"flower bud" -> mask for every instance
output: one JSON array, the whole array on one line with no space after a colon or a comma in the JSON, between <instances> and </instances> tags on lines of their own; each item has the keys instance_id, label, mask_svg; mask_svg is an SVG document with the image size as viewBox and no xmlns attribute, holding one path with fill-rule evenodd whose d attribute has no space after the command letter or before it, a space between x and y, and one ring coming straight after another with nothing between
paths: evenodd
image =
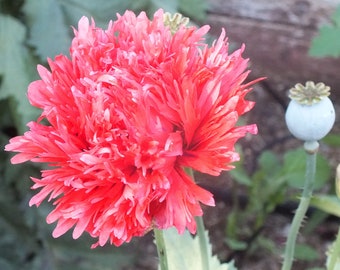
<instances>
[{"instance_id":1,"label":"flower bud","mask_svg":"<svg viewBox=\"0 0 340 270\"><path fill-rule=\"evenodd\" d=\"M336 189L336 193L339 199L340 197L340 165L339 163L336 169L335 185Z\"/></svg>"}]
</instances>

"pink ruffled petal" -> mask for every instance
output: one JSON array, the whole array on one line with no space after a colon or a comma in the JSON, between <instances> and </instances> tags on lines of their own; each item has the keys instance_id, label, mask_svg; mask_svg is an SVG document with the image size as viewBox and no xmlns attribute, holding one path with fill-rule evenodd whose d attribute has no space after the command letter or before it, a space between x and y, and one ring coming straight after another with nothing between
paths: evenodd
<instances>
[{"instance_id":1,"label":"pink ruffled petal","mask_svg":"<svg viewBox=\"0 0 340 270\"><path fill-rule=\"evenodd\" d=\"M10 160L14 164L29 161L47 163L48 167L42 173L41 178L32 178L34 184L32 189L40 189L28 204L39 206L43 200L53 201L54 209L47 217L47 223L58 222L52 236L58 237L73 228L73 238L79 238L85 231L98 240L92 247L102 246L109 242L117 246L129 241L134 237L142 236L155 227L163 229L175 226L180 233L187 229L193 234L196 230L195 217L203 215L201 204L215 206L212 194L197 185L184 171L184 166L213 176L233 168L232 163L239 158L234 146L237 141L248 133L257 134L256 125L236 126L239 117L251 109L255 103L245 99L246 94L251 90L250 86L260 79L244 84L249 73L247 69L248 61L242 57L244 46L229 55L226 34L224 30L211 47L204 43L204 36L210 27L181 27L173 34L163 21L163 10L158 10L151 21L144 12L136 16L131 10L119 16L104 29L95 26L95 21L82 16L70 48L70 56L60 55L48 60L49 69L39 65L37 69L41 79L31 83L28 88L28 98L32 105L42 109L40 117L35 121L28 123L29 132L11 139L5 150L18 153Z\"/></svg>"}]
</instances>

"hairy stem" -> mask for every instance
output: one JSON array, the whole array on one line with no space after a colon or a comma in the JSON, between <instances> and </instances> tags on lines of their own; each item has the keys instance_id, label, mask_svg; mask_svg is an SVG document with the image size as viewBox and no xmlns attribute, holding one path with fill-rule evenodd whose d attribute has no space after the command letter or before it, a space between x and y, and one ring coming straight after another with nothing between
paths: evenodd
<instances>
[{"instance_id":1,"label":"hairy stem","mask_svg":"<svg viewBox=\"0 0 340 270\"><path fill-rule=\"evenodd\" d=\"M211 255L209 252L206 234L204 225L202 217L196 217L197 229L197 237L199 237L200 250L201 256L202 269L209 270L209 259Z\"/></svg>"},{"instance_id":2,"label":"hairy stem","mask_svg":"<svg viewBox=\"0 0 340 270\"><path fill-rule=\"evenodd\" d=\"M284 261L283 263L282 270L290 270L292 266L294 258L295 247L297 236L303 220L308 209L310 201L312 196L314 180L315 176L316 164L316 156L318 149L318 142L306 142L304 146L307 154L306 167L306 174L304 186L301 199L298 207L295 213L288 236L284 257Z\"/></svg>"},{"instance_id":3,"label":"hairy stem","mask_svg":"<svg viewBox=\"0 0 340 270\"><path fill-rule=\"evenodd\" d=\"M199 239L200 248L201 258L202 269L207 270L209 270L209 259L211 255L208 248L207 238L206 236L204 224L202 216L195 218L197 226L197 236ZM186 173L194 180L194 175L193 170L189 168L185 168Z\"/></svg>"},{"instance_id":4,"label":"hairy stem","mask_svg":"<svg viewBox=\"0 0 340 270\"><path fill-rule=\"evenodd\" d=\"M168 270L168 264L166 248L163 235L163 230L160 230L155 228L154 230L154 234L156 242L157 250L160 263L160 269L163 270Z\"/></svg>"},{"instance_id":5,"label":"hairy stem","mask_svg":"<svg viewBox=\"0 0 340 270\"><path fill-rule=\"evenodd\" d=\"M331 249L329 257L329 263L327 269L330 270L335 270L336 265L338 258L339 260L340 248L340 228L339 228L337 236L335 241Z\"/></svg>"}]
</instances>

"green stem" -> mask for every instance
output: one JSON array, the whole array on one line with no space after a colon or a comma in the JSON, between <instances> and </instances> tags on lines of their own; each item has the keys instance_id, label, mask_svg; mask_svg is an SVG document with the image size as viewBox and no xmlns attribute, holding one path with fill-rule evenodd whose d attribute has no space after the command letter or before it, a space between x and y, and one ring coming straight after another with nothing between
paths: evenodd
<instances>
[{"instance_id":1,"label":"green stem","mask_svg":"<svg viewBox=\"0 0 340 270\"><path fill-rule=\"evenodd\" d=\"M295 247L297 236L303 220L308 209L310 201L312 196L314 180L315 176L316 164L316 156L318 149L318 142L306 142L304 146L307 153L306 168L306 176L302 196L298 207L295 213L288 236L284 257L284 261L283 263L282 270L290 270L292 266L294 258Z\"/></svg>"},{"instance_id":2,"label":"green stem","mask_svg":"<svg viewBox=\"0 0 340 270\"><path fill-rule=\"evenodd\" d=\"M168 270L168 265L166 248L163 235L163 230L155 229L154 230L154 234L156 242L157 250L160 263L160 269L163 270Z\"/></svg>"},{"instance_id":3,"label":"green stem","mask_svg":"<svg viewBox=\"0 0 340 270\"><path fill-rule=\"evenodd\" d=\"M337 236L335 241L332 247L331 247L332 249L329 256L329 263L327 269L330 270L335 270L335 268L337 261L339 257L340 251L340 228L339 228Z\"/></svg>"},{"instance_id":4,"label":"green stem","mask_svg":"<svg viewBox=\"0 0 340 270\"><path fill-rule=\"evenodd\" d=\"M195 218L197 226L197 236L199 240L200 247L201 259L202 269L206 270L210 270L209 263L209 259L211 255L209 251L207 240L208 238L206 235L204 224L202 216L200 216ZM190 168L185 168L186 173L194 180L194 174L192 169Z\"/></svg>"},{"instance_id":5,"label":"green stem","mask_svg":"<svg viewBox=\"0 0 340 270\"><path fill-rule=\"evenodd\" d=\"M196 217L197 229L197 236L199 239L200 249L201 257L202 269L208 270L210 269L209 264L209 259L211 255L209 252L206 233L202 216L199 217Z\"/></svg>"}]
</instances>

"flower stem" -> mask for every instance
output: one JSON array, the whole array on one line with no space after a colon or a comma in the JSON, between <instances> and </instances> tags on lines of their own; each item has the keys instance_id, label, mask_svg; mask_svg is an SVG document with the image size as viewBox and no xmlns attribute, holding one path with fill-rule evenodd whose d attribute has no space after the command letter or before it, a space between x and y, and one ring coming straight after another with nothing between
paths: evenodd
<instances>
[{"instance_id":1,"label":"flower stem","mask_svg":"<svg viewBox=\"0 0 340 270\"><path fill-rule=\"evenodd\" d=\"M209 258L211 255L209 252L206 233L202 216L198 216L200 217L196 217L197 229L197 236L199 239L200 249L201 257L202 269L208 270L210 269L209 264Z\"/></svg>"},{"instance_id":2,"label":"flower stem","mask_svg":"<svg viewBox=\"0 0 340 270\"><path fill-rule=\"evenodd\" d=\"M296 239L303 220L308 209L310 201L312 196L314 180L315 176L316 164L316 156L318 149L319 144L315 141L313 142L306 142L304 146L307 154L306 166L306 170L305 181L301 199L298 207L295 213L288 236L284 257L284 261L283 263L282 270L290 270L292 266L294 258Z\"/></svg>"},{"instance_id":3,"label":"flower stem","mask_svg":"<svg viewBox=\"0 0 340 270\"><path fill-rule=\"evenodd\" d=\"M154 230L154 234L157 248L158 255L160 263L160 270L168 270L168 267L167 254L164 239L163 234L163 230L160 230L155 228Z\"/></svg>"},{"instance_id":4,"label":"flower stem","mask_svg":"<svg viewBox=\"0 0 340 270\"><path fill-rule=\"evenodd\" d=\"M330 270L335 270L335 268L338 258L339 260L340 248L340 228L339 228L337 236L335 241L332 247L332 249L329 256L329 263L327 269Z\"/></svg>"},{"instance_id":5,"label":"flower stem","mask_svg":"<svg viewBox=\"0 0 340 270\"><path fill-rule=\"evenodd\" d=\"M207 240L208 238L206 235L204 224L202 216L199 216L195 218L197 226L197 236L199 239L201 258L202 269L206 270L210 270L209 263L209 259L211 255L209 251ZM194 180L194 174L192 169L190 168L185 168L185 172Z\"/></svg>"}]
</instances>

